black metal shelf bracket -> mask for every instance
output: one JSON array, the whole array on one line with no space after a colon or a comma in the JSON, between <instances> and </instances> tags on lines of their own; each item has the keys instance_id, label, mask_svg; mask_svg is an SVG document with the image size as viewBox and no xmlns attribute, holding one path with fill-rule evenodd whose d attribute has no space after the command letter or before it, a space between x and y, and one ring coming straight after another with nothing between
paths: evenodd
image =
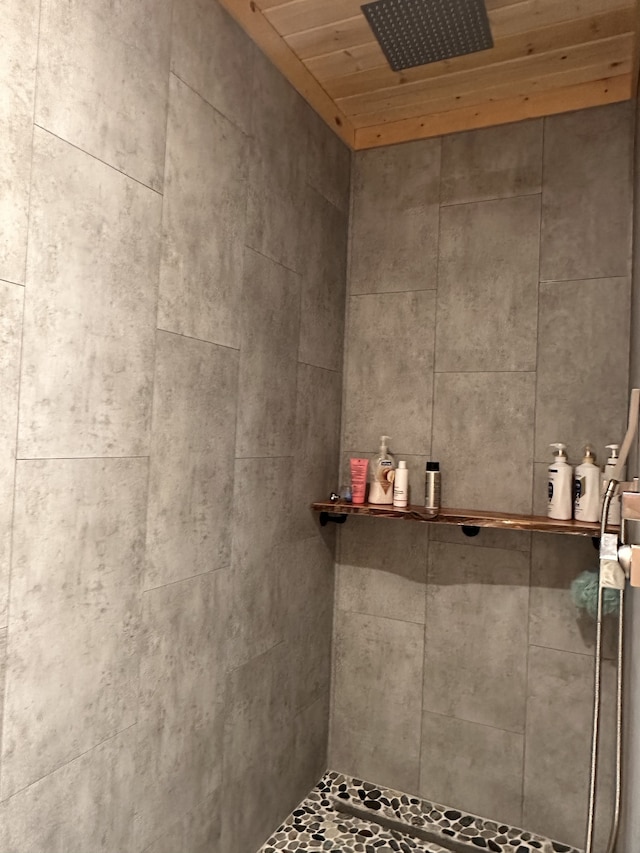
<instances>
[{"instance_id":1,"label":"black metal shelf bracket","mask_svg":"<svg viewBox=\"0 0 640 853\"><path fill-rule=\"evenodd\" d=\"M345 514L332 513L324 511L321 511L319 517L320 525L324 528L328 523L343 524L347 521L347 515Z\"/></svg>"}]
</instances>

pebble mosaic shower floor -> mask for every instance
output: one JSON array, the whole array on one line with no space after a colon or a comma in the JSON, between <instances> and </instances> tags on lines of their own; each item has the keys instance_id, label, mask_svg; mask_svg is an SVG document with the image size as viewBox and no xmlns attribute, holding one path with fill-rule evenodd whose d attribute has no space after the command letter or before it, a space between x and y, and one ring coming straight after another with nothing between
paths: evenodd
<instances>
[{"instance_id":1,"label":"pebble mosaic shower floor","mask_svg":"<svg viewBox=\"0 0 640 853\"><path fill-rule=\"evenodd\" d=\"M277 853L281 851L331 851L335 853L449 853L477 853L484 851L495 853L582 853L575 848L520 829L474 816L453 808L433 803L331 771L325 774L318 784L260 849L259 853Z\"/></svg>"}]
</instances>

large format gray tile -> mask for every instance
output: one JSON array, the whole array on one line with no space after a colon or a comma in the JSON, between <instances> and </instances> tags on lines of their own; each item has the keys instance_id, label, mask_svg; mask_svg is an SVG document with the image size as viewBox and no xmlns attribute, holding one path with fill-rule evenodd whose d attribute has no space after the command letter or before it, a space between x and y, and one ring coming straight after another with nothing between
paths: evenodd
<instances>
[{"instance_id":1,"label":"large format gray tile","mask_svg":"<svg viewBox=\"0 0 640 853\"><path fill-rule=\"evenodd\" d=\"M439 203L440 139L415 142L357 153L353 161L353 198L351 232L350 289L352 294L424 290L436 288Z\"/></svg>"},{"instance_id":2,"label":"large format gray tile","mask_svg":"<svg viewBox=\"0 0 640 853\"><path fill-rule=\"evenodd\" d=\"M7 625L7 616L11 531L14 482L20 359L24 290L22 287L0 282L0 382L1 394L0 419L0 445L2 449L0 457L0 626Z\"/></svg>"},{"instance_id":3,"label":"large format gray tile","mask_svg":"<svg viewBox=\"0 0 640 853\"><path fill-rule=\"evenodd\" d=\"M529 656L529 665L525 759L523 825L531 830L579 847L584 846L587 810L593 687L593 660L587 656L531 646ZM611 820L611 805L613 801L612 768L614 753L614 722L612 714L615 693L613 664L606 661L603 673L603 707L598 796L599 804L596 826L596 849L605 849Z\"/></svg>"},{"instance_id":4,"label":"large format gray tile","mask_svg":"<svg viewBox=\"0 0 640 853\"><path fill-rule=\"evenodd\" d=\"M426 586L428 527L420 524L401 525L373 519L353 517L340 531L340 563L337 576L336 606L342 610L420 623L424 623Z\"/></svg>"},{"instance_id":5,"label":"large format gray tile","mask_svg":"<svg viewBox=\"0 0 640 853\"><path fill-rule=\"evenodd\" d=\"M171 0L149 0L124 6L114 15L110 3L105 0L66 4L45 0L42 5L38 62L38 79L35 123L83 150L157 190L162 190L166 120L171 20Z\"/></svg>"},{"instance_id":6,"label":"large format gray tile","mask_svg":"<svg viewBox=\"0 0 640 853\"><path fill-rule=\"evenodd\" d=\"M246 139L244 134L177 78L171 75L163 213L163 248L160 278L158 324L160 328L230 347L240 347L240 307L245 219L246 172Z\"/></svg>"},{"instance_id":7,"label":"large format gray tile","mask_svg":"<svg viewBox=\"0 0 640 853\"><path fill-rule=\"evenodd\" d=\"M441 216L438 277L436 371L477 371L536 370L537 300L540 205L539 195L455 206L442 209Z\"/></svg>"},{"instance_id":8,"label":"large format gray tile","mask_svg":"<svg viewBox=\"0 0 640 853\"><path fill-rule=\"evenodd\" d=\"M334 682L329 765L336 770L401 790L412 792L417 790L419 773L421 700L423 665L423 627L417 624L341 611L337 611L334 635Z\"/></svg>"},{"instance_id":9,"label":"large format gray tile","mask_svg":"<svg viewBox=\"0 0 640 853\"><path fill-rule=\"evenodd\" d=\"M254 49L250 40L240 27L219 4L210 0L183 0L174 6L173 19L172 56L172 71L229 120L248 133L250 129L251 89L251 71Z\"/></svg>"},{"instance_id":10,"label":"large format gray tile","mask_svg":"<svg viewBox=\"0 0 640 853\"><path fill-rule=\"evenodd\" d=\"M442 477L442 505L447 506L527 513L531 511L534 403L536 377L534 373L501 373L436 374L432 458L440 462Z\"/></svg>"},{"instance_id":11,"label":"large format gray tile","mask_svg":"<svg viewBox=\"0 0 640 853\"><path fill-rule=\"evenodd\" d=\"M300 791L292 797L289 793L287 784L294 761L294 732L292 728L287 746L278 752L278 743L271 749L268 761L257 761L244 773L226 775L221 795L222 818L220 850L226 853L246 853L257 850L265 840L304 796L306 791ZM274 780L282 780L282 784L274 784Z\"/></svg>"},{"instance_id":12,"label":"large format gray tile","mask_svg":"<svg viewBox=\"0 0 640 853\"><path fill-rule=\"evenodd\" d=\"M442 167L441 198L442 204L466 203L486 199L525 195L540 192L542 176L542 155L543 119L538 119L444 136L442 142Z\"/></svg>"},{"instance_id":13,"label":"large format gray tile","mask_svg":"<svg viewBox=\"0 0 640 853\"><path fill-rule=\"evenodd\" d=\"M544 180L542 204L541 263L541 280L579 279L628 275L630 261L631 185L631 161L633 126L631 103L617 104L545 118L544 161Z\"/></svg>"},{"instance_id":14,"label":"large format gray tile","mask_svg":"<svg viewBox=\"0 0 640 853\"><path fill-rule=\"evenodd\" d=\"M136 840L138 849L142 849L178 816L196 807L217 788L221 780L222 766L225 643L228 600L228 577L225 569L146 592L143 598L144 643L141 652L140 679L140 716L136 754Z\"/></svg>"},{"instance_id":15,"label":"large format gray tile","mask_svg":"<svg viewBox=\"0 0 640 853\"><path fill-rule=\"evenodd\" d=\"M0 849L5 853L87 853L109 853L134 850L132 837L134 802L134 754L135 726L99 745L0 804Z\"/></svg>"},{"instance_id":16,"label":"large format gray tile","mask_svg":"<svg viewBox=\"0 0 640 853\"><path fill-rule=\"evenodd\" d=\"M429 552L425 644L424 710L515 732L523 732L525 725L525 695L527 648L527 621L529 590L529 559L526 553L431 542Z\"/></svg>"},{"instance_id":17,"label":"large format gray tile","mask_svg":"<svg viewBox=\"0 0 640 853\"><path fill-rule=\"evenodd\" d=\"M571 592L571 582L582 572L588 570L594 572L594 579L598 570L598 553L594 548L590 538L570 536L550 536L542 534L534 534L532 544L530 606L529 617L529 640L534 645L584 654L592 654L595 643L595 620L575 605ZM604 619L604 653L609 657L615 657L617 640L617 617L609 616Z\"/></svg>"},{"instance_id":18,"label":"large format gray tile","mask_svg":"<svg viewBox=\"0 0 640 853\"><path fill-rule=\"evenodd\" d=\"M20 457L136 455L148 454L152 392L161 199L157 194L36 127L23 347L18 452Z\"/></svg>"},{"instance_id":19,"label":"large format gray tile","mask_svg":"<svg viewBox=\"0 0 640 853\"><path fill-rule=\"evenodd\" d=\"M50 460L18 463L10 609L10 644L8 657L2 766L2 798L7 797L135 722L137 709L139 593L143 557L147 476L147 460Z\"/></svg>"},{"instance_id":20,"label":"large format gray tile","mask_svg":"<svg viewBox=\"0 0 640 853\"><path fill-rule=\"evenodd\" d=\"M256 657L229 673L227 680L227 706L225 715L224 756L225 776L240 777L249 772L255 763L268 765L270 757L281 752L289 745L291 728L294 715L291 703L291 693L289 689L288 657L286 644L280 643L263 654Z\"/></svg>"},{"instance_id":21,"label":"large format gray tile","mask_svg":"<svg viewBox=\"0 0 640 853\"><path fill-rule=\"evenodd\" d=\"M307 139L304 121L306 105L301 97L275 67L260 52L256 51L253 69L252 110L252 131L247 208L247 246L296 271L301 271L302 255L300 214L306 189L306 147Z\"/></svg>"},{"instance_id":22,"label":"large format gray tile","mask_svg":"<svg viewBox=\"0 0 640 853\"><path fill-rule=\"evenodd\" d=\"M343 447L352 449L369 448L368 453L373 454L379 447L380 435L387 434L392 437L391 448L401 448L404 453L423 454L430 442L431 434L435 308L435 292L396 293L392 299L379 293L350 298L347 331L347 350Z\"/></svg>"},{"instance_id":23,"label":"large format gray tile","mask_svg":"<svg viewBox=\"0 0 640 853\"><path fill-rule=\"evenodd\" d=\"M287 605L282 600L281 577L281 565L286 553L286 543L290 540L292 499L291 480L293 457L236 459L234 477L232 552L232 589L229 659L230 666L235 667L266 651L283 639L284 629L281 609Z\"/></svg>"},{"instance_id":24,"label":"large format gray tile","mask_svg":"<svg viewBox=\"0 0 640 853\"><path fill-rule=\"evenodd\" d=\"M540 287L540 316L536 411L535 460L551 462L550 442L562 442L568 445L570 461L580 460L583 446L588 443L594 447L601 463L605 445L614 442L620 443L626 429L628 397L629 317L630 284L627 278L542 283Z\"/></svg>"},{"instance_id":25,"label":"large format gray tile","mask_svg":"<svg viewBox=\"0 0 640 853\"><path fill-rule=\"evenodd\" d=\"M428 800L439 802L500 822L520 826L522 819L522 784L524 741L523 735L453 718L425 712L423 716L420 794Z\"/></svg>"},{"instance_id":26,"label":"large format gray tile","mask_svg":"<svg viewBox=\"0 0 640 853\"><path fill-rule=\"evenodd\" d=\"M347 217L313 189L308 188L305 194L304 219L302 241L303 258L301 264L302 273L301 314L299 356L300 361L338 371L342 370L346 283L347 239Z\"/></svg>"},{"instance_id":27,"label":"large format gray tile","mask_svg":"<svg viewBox=\"0 0 640 853\"><path fill-rule=\"evenodd\" d=\"M485 548L499 548L507 550L516 550L529 552L531 548L531 533L514 530L506 530L487 528L481 528L475 536L470 537L464 533L461 526L437 524L430 527L429 536L431 541Z\"/></svg>"},{"instance_id":28,"label":"large format gray tile","mask_svg":"<svg viewBox=\"0 0 640 853\"><path fill-rule=\"evenodd\" d=\"M345 214L349 214L351 151L342 141L315 112L310 106L305 111L305 121L307 129L307 180L310 185Z\"/></svg>"},{"instance_id":29,"label":"large format gray tile","mask_svg":"<svg viewBox=\"0 0 640 853\"><path fill-rule=\"evenodd\" d=\"M0 8L0 31L2 35L2 49L0 53L0 78L3 82L3 96L0 102L0 125L3 129L0 140L0 278L24 284L28 222L29 192L32 144L34 98L38 33L39 0L6 0Z\"/></svg>"},{"instance_id":30,"label":"large format gray tile","mask_svg":"<svg viewBox=\"0 0 640 853\"><path fill-rule=\"evenodd\" d=\"M281 620L283 624L286 645L292 707L297 714L322 698L328 701L331 670L331 653L334 587L334 550L319 536L293 543L287 550L286 559L281 568L281 581L283 593Z\"/></svg>"},{"instance_id":31,"label":"large format gray tile","mask_svg":"<svg viewBox=\"0 0 640 853\"><path fill-rule=\"evenodd\" d=\"M237 351L177 335L158 332L149 493L145 589L207 572L228 565L231 557L231 521L229 509L233 485L233 469L230 461L234 453L238 367L239 355Z\"/></svg>"},{"instance_id":32,"label":"large format gray tile","mask_svg":"<svg viewBox=\"0 0 640 853\"><path fill-rule=\"evenodd\" d=\"M296 273L253 251L245 250L244 279L241 306L241 346L239 376L236 457L291 455L295 439L297 357L300 322L300 278Z\"/></svg>"},{"instance_id":33,"label":"large format gray tile","mask_svg":"<svg viewBox=\"0 0 640 853\"><path fill-rule=\"evenodd\" d=\"M297 388L295 459L293 474L294 504L292 508L293 535L298 538L315 535L318 529L318 517L310 508L311 502L328 498L331 492L338 487L338 477L342 381L339 373L298 363Z\"/></svg>"}]
</instances>

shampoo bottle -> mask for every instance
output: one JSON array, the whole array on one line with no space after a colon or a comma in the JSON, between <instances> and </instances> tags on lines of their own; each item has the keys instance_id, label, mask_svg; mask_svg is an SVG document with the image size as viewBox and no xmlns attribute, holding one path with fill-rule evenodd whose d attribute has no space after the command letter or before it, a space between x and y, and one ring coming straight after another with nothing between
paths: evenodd
<instances>
[{"instance_id":1,"label":"shampoo bottle","mask_svg":"<svg viewBox=\"0 0 640 853\"><path fill-rule=\"evenodd\" d=\"M389 452L387 443L390 437L383 435L381 438L381 443L378 455L374 458L371 472L372 476L372 480L369 493L369 503L391 505L393 502L393 487L395 468L393 457Z\"/></svg>"},{"instance_id":2,"label":"shampoo bottle","mask_svg":"<svg viewBox=\"0 0 640 853\"><path fill-rule=\"evenodd\" d=\"M599 519L601 498L601 473L595 462L595 456L588 444L584 449L583 462L575 468L574 489L574 516L576 520L587 522L595 522Z\"/></svg>"},{"instance_id":3,"label":"shampoo bottle","mask_svg":"<svg viewBox=\"0 0 640 853\"><path fill-rule=\"evenodd\" d=\"M408 471L405 459L398 462L398 467L395 472L393 487L393 507L404 508L408 506Z\"/></svg>"},{"instance_id":4,"label":"shampoo bottle","mask_svg":"<svg viewBox=\"0 0 640 853\"><path fill-rule=\"evenodd\" d=\"M567 463L566 445L559 443L549 445L554 449L555 460L548 470L548 517L559 520L570 520L572 516L572 496L573 476L572 467Z\"/></svg>"},{"instance_id":5,"label":"shampoo bottle","mask_svg":"<svg viewBox=\"0 0 640 853\"><path fill-rule=\"evenodd\" d=\"M609 482L613 475L613 472L618 462L619 450L619 445L615 444L611 444L606 446L610 453L604 468L604 473L602 481L601 500L601 507L604 493ZM609 505L608 520L608 524L620 524L621 520L621 500L618 487ZM620 480L624 480L624 469L620 476Z\"/></svg>"}]
</instances>

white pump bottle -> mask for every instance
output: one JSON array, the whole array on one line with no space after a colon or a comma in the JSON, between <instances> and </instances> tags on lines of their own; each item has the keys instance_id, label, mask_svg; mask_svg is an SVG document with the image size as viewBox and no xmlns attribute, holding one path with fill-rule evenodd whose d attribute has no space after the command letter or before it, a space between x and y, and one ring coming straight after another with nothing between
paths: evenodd
<instances>
[{"instance_id":1,"label":"white pump bottle","mask_svg":"<svg viewBox=\"0 0 640 853\"><path fill-rule=\"evenodd\" d=\"M378 456L374 458L371 468L372 481L370 485L369 496L369 503L388 505L393 504L393 486L395 471L395 467L393 455L389 452L388 447L389 436L382 435Z\"/></svg>"},{"instance_id":2,"label":"white pump bottle","mask_svg":"<svg viewBox=\"0 0 640 853\"><path fill-rule=\"evenodd\" d=\"M572 497L573 475L572 467L567 463L566 445L559 443L549 445L554 449L555 460L548 470L548 517L558 520L570 520L572 516Z\"/></svg>"},{"instance_id":3,"label":"white pump bottle","mask_svg":"<svg viewBox=\"0 0 640 853\"><path fill-rule=\"evenodd\" d=\"M600 516L601 500L601 471L595 463L595 457L590 446L585 446L582 464L576 467L574 483L575 487L574 496L574 516L576 520L587 522L597 522Z\"/></svg>"}]
</instances>

